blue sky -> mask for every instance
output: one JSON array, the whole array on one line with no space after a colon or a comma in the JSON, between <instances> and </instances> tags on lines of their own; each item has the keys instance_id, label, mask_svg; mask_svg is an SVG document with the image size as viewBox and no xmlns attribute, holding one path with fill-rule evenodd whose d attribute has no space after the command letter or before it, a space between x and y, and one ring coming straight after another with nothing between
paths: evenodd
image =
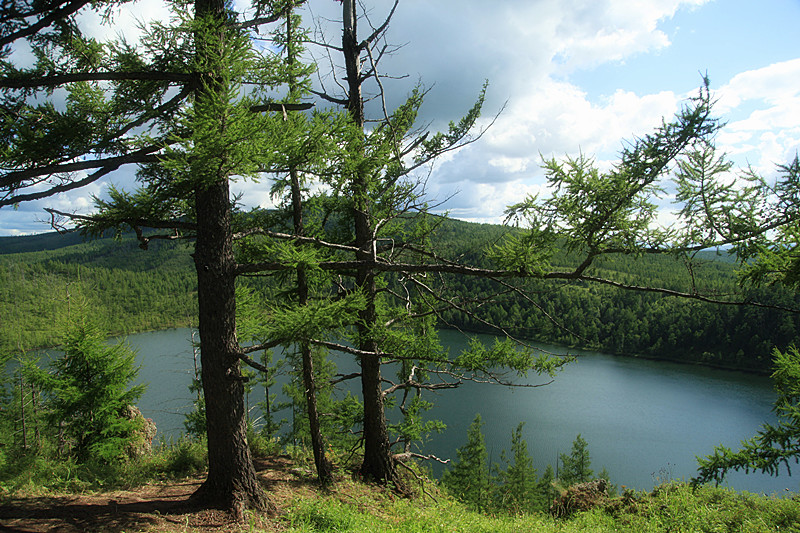
<instances>
[{"instance_id":1,"label":"blue sky","mask_svg":"<svg viewBox=\"0 0 800 533\"><path fill-rule=\"evenodd\" d=\"M716 113L729 124L718 137L718 146L739 164L751 164L765 176L775 172L775 164L788 163L800 147L800 0L494 0L401 0L389 33L388 41L405 46L383 66L388 73L409 75L405 80L385 80L391 103L399 102L419 79L431 89L424 108L425 119L435 127L457 118L470 107L485 78L490 82L485 115L492 115L505 104L504 112L480 141L444 158L434 166L426 187L432 201L456 195L445 204L453 216L475 221L499 222L504 208L529 193L545 194L539 154L547 156L583 153L595 156L601 167L612 163L624 139L650 132L664 116L670 117L687 97L694 95L706 71L719 102ZM0 209L0 236L48 231L42 207L88 212L91 194L103 195L104 183L44 201ZM329 0L310 0L304 17L319 20L320 29L334 42L340 31L323 21L338 16L339 3ZM163 2L142 0L118 14L116 31L128 31L138 13L163 13ZM239 183L248 205L270 206L269 183ZM379 23L391 4L391 0L374 0L370 3L373 22ZM130 186L131 170L110 177L117 185ZM99 34L112 32L87 16L84 23Z\"/></svg>"}]
</instances>

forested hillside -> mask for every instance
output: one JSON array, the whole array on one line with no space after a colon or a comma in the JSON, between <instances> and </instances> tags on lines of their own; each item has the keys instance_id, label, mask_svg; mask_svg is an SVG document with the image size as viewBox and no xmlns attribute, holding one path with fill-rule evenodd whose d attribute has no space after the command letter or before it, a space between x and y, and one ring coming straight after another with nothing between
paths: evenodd
<instances>
[{"instance_id":1,"label":"forested hillside","mask_svg":"<svg viewBox=\"0 0 800 533\"><path fill-rule=\"evenodd\" d=\"M621 354L665 358L767 372L771 364L769 355L773 346L783 349L800 338L797 314L749 306L712 304L656 294L628 291L586 282L530 281L532 302L514 293L498 295L497 286L487 278L448 277L447 288L476 297L495 295L477 309L475 318L451 309L441 313L442 325L480 332L498 333L480 320L503 326L509 333L530 339L583 346ZM196 313L195 276L188 248L182 244L155 242L144 252L130 235L119 240L108 238L84 242L75 235L46 234L37 236L3 238L0 242L0 346L3 353L58 343L60 323L80 298L86 301L92 313L103 318L110 332L121 334L191 324ZM692 278L698 291L724 298L736 289L735 265L726 254L705 253L693 261L691 275L686 262L666 257L629 257L603 263L594 274L625 283L657 286L690 292ZM488 267L485 251L513 228L449 220L439 226L434 239L441 254L451 257L466 255ZM750 291L749 300L787 307L800 307L796 297L779 286ZM571 264L567 254L554 259L555 266Z\"/></svg>"},{"instance_id":2,"label":"forested hillside","mask_svg":"<svg viewBox=\"0 0 800 533\"><path fill-rule=\"evenodd\" d=\"M190 324L196 315L195 276L188 249L180 244L156 242L145 253L130 236L119 241L109 238L75 244L75 235L48 234L39 236L4 238L0 243L0 354L58 344L68 314L79 305L83 305L93 317L100 317L110 332L120 334L151 330ZM59 238L68 245L57 247ZM18 249L31 250L17 253L7 253Z\"/></svg>"},{"instance_id":3,"label":"forested hillside","mask_svg":"<svg viewBox=\"0 0 800 533\"><path fill-rule=\"evenodd\" d=\"M612 353L662 358L759 371L769 371L771 366L770 352L774 346L784 349L797 341L800 331L799 315L775 308L746 305L723 305L654 293L618 289L609 285L587 282L555 282L551 280L526 281L531 301L515 293L501 294L481 306L481 314L490 324L503 324L510 333L526 338L595 348ZM689 293L696 292L718 300L745 301L785 308L798 308L800 302L792 292L779 285L747 290L744 295L738 295L736 264L727 253L703 252L690 260L665 256L624 256L605 260L594 267L593 276L631 285L657 287ZM441 227L438 235L440 248L450 256L475 254L500 238L509 228L453 222ZM474 295L497 293L497 285L484 278L459 278L455 276L447 280L454 292L464 290ZM452 311L445 311L442 316L449 324L469 330L495 333L495 329L477 319ZM575 266L566 252L553 260L554 266ZM490 265L486 259L479 255L472 259Z\"/></svg>"}]
</instances>

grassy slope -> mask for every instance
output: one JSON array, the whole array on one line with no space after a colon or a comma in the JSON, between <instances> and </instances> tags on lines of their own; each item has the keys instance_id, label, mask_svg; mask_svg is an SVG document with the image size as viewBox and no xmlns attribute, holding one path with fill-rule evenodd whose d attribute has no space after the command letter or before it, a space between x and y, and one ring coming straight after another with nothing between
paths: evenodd
<instances>
[{"instance_id":1,"label":"grassy slope","mask_svg":"<svg viewBox=\"0 0 800 533\"><path fill-rule=\"evenodd\" d=\"M294 496L284 508L284 519L290 527L288 531L415 532L509 532L532 531L547 533L630 531L638 533L655 532L737 532L800 531L800 502L787 498L773 498L708 487L694 491L686 484L674 483L661 486L651 493L631 494L610 501L604 506L562 520L543 514L517 516L501 515L489 516L468 510L461 504L442 494L436 494L436 499L408 500L350 481L342 481L328 492L308 491Z\"/></svg>"},{"instance_id":2,"label":"grassy slope","mask_svg":"<svg viewBox=\"0 0 800 533\"><path fill-rule=\"evenodd\" d=\"M210 522L207 511L165 507L170 501L179 504L189 496L205 476L195 469L190 478L173 477L168 473L176 467L186 472L185 460L198 454L180 448L168 452L175 457L160 456L147 460L140 466L161 481L147 484L140 473L128 476L124 468L108 484L71 486L65 485L54 493L33 481L20 491L9 491L0 484L0 524L3 516L17 518L12 525L22 531L45 531L64 525L64 531L73 531L74 524L82 524L86 530L109 530L108 501L121 501L112 518L123 528L114 531L182 532L241 531L404 533L441 532L520 532L565 533L618 531L636 533L677 532L726 532L731 533L800 532L800 500L788 497L770 497L711 487L692 488L685 483L668 482L647 493L626 492L623 496L605 500L591 510L558 519L544 513L517 516L500 513L488 516L471 510L445 493L434 483L426 481L422 492L420 479L409 481L420 494L413 498L405 498L383 488L357 481L344 468L331 486L322 488L316 484L307 458L297 463L284 456L272 456L256 461L271 498L278 509L278 517L271 518L248 511L245 524L233 524L216 516ZM34 510L49 509L45 514Z\"/></svg>"}]
</instances>

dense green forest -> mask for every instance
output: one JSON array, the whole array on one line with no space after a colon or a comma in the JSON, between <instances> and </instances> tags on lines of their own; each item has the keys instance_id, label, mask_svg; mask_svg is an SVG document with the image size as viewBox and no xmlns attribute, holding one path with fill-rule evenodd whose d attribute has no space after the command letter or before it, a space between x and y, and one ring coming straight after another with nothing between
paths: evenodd
<instances>
[{"instance_id":1,"label":"dense green forest","mask_svg":"<svg viewBox=\"0 0 800 533\"><path fill-rule=\"evenodd\" d=\"M485 277L444 276L446 291L483 299L472 315L451 309L440 312L440 325L479 332L498 333L489 323L500 325L509 333L527 339L586 347L619 354L663 358L758 371L770 370L772 347L784 349L800 337L798 315L776 309L736 305L723 305L616 288L596 283L526 280L530 300ZM143 252L131 236L84 241L78 234L25 236L0 238L0 350L4 354L56 344L71 307L80 300L114 335L193 324L196 313L196 279L187 245L156 240ZM657 286L680 291L693 290L723 299L737 290L736 265L726 253L704 252L691 261L660 256L624 257L606 261L595 268L594 275L624 283ZM467 256L478 265L490 266L485 251L513 228L448 220L438 226L434 238L438 250L447 257ZM780 285L751 290L746 299L775 306L799 307L798 298ZM571 258L566 253L554 259L554 265L568 266ZM268 283L262 279L245 283Z\"/></svg>"},{"instance_id":2,"label":"dense green forest","mask_svg":"<svg viewBox=\"0 0 800 533\"><path fill-rule=\"evenodd\" d=\"M138 248L135 239L125 238L119 241L111 238L76 243L74 236L46 235L4 238L0 242L0 350L4 354L58 344L71 309L80 304L113 334L123 334L188 325L196 315L195 276L188 249L180 244L156 243L146 252ZM65 246L57 248L56 243L62 238Z\"/></svg>"},{"instance_id":3,"label":"dense green forest","mask_svg":"<svg viewBox=\"0 0 800 533\"><path fill-rule=\"evenodd\" d=\"M776 346L783 350L798 339L800 328L797 315L777 308L798 308L798 297L784 286L776 285L746 290L739 288L735 260L725 252L705 251L692 258L648 255L608 258L594 267L593 276L630 285L660 287L676 291L706 295L716 300L755 302L775 307L744 305L723 305L655 293L620 289L607 285L589 282L555 282L551 280L528 280L525 285L528 298L515 293L499 294L482 306L479 319L450 310L441 315L448 324L468 330L494 333L498 330L480 320L483 316L489 324L503 325L509 333L525 338L598 349L610 353L659 358L765 372L771 369L771 349ZM510 230L501 226L456 223L442 225L438 234L442 246L453 256L475 254ZM477 295L498 293L498 284L486 278L453 277L446 281L455 292ZM568 253L554 259L554 266L575 266ZM470 259L488 266L486 258L474 256Z\"/></svg>"}]
</instances>

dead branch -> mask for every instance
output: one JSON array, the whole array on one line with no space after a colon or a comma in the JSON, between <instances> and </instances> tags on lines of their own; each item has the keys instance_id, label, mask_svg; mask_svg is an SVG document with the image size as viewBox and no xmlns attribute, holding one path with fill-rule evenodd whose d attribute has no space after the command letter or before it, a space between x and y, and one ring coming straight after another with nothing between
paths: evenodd
<instances>
[{"instance_id":1,"label":"dead branch","mask_svg":"<svg viewBox=\"0 0 800 533\"><path fill-rule=\"evenodd\" d=\"M342 382L360 377L362 373L358 372L356 373L347 374L345 375L341 374L337 374L333 377L337 378L329 381L329 385L335 385Z\"/></svg>"}]
</instances>

